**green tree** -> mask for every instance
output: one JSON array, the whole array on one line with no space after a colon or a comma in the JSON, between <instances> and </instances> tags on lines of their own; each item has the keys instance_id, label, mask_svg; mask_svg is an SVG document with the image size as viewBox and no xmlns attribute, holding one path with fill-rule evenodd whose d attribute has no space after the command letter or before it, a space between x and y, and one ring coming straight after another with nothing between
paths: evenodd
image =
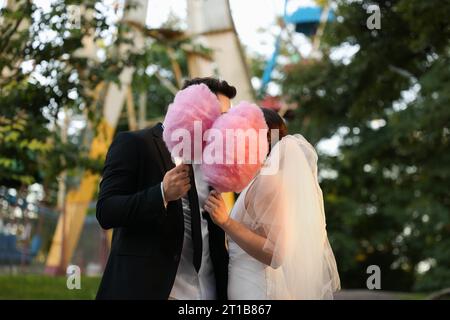
<instances>
[{"instance_id":1,"label":"green tree","mask_svg":"<svg viewBox=\"0 0 450 320\"><path fill-rule=\"evenodd\" d=\"M84 1L82 7L85 14L80 16L79 25L74 24L67 5L82 5L75 1L54 1L49 11L45 11L41 8L34 5L32 1L19 1L13 4L13 8L2 8L0 14L2 21L0 25L0 108L1 112L0 125L0 184L12 187L17 187L35 182L52 183L61 170L89 164L85 157L87 150L78 148L80 137L72 136L67 142L63 142L57 123L63 109L72 114L88 114L91 121L95 124L99 118L98 105L93 104L93 88L102 81L118 81L118 75L125 64L114 50L118 44L127 41L121 27L116 31L96 1ZM114 42L104 48L107 59L99 60L79 54L83 46L83 42L90 37L99 42L106 32L116 37Z\"/></svg>"},{"instance_id":2,"label":"green tree","mask_svg":"<svg viewBox=\"0 0 450 320\"><path fill-rule=\"evenodd\" d=\"M49 11L38 7L31 0L15 1L12 8L1 8L0 16L0 184L7 187L22 188L34 182L42 183L46 191L46 201L53 205L57 186L56 178L64 170L69 173L69 186L76 185L83 169L98 171L101 167L103 159L97 161L88 159L89 144L102 114L102 95L95 92L99 84L119 83L119 75L125 66L135 67L132 84L136 106L141 92L147 93L147 118L160 118L174 94L160 82L162 77L176 89L177 85L171 63L177 63L183 75L187 74L187 59L183 47L190 42L181 32L174 30L152 30L118 19L120 8L109 7L101 1L92 0L84 1L59 0L51 2ZM85 128L69 135L67 141L62 137L60 126L64 113L85 120ZM135 51L132 27L144 36L143 50ZM94 42L101 55L92 57L82 53L88 42ZM124 12L135 7L135 2L127 1ZM120 121L118 131L128 129L127 122ZM71 16L73 6L79 9L80 17ZM149 65L158 70L157 74L148 72ZM174 54L169 58L168 49ZM172 17L171 24L175 23Z\"/></svg>"},{"instance_id":3,"label":"green tree","mask_svg":"<svg viewBox=\"0 0 450 320\"><path fill-rule=\"evenodd\" d=\"M322 154L320 159L329 233L332 244L335 249L344 287L365 287L367 265L375 264L382 268L382 289L430 291L450 286L450 198L448 192L450 168L449 136L450 107L450 2L433 0L353 1L337 1L336 21L327 26L321 48L323 55L322 60L304 60L289 68L282 82L283 92L288 99L299 104L295 121L290 124L292 131L299 131L315 143L324 138L339 137L341 142L337 155ZM381 10L381 30L369 30L366 26L367 6L376 3ZM358 50L354 55L345 59L332 59L337 49L348 46Z\"/></svg>"}]
</instances>

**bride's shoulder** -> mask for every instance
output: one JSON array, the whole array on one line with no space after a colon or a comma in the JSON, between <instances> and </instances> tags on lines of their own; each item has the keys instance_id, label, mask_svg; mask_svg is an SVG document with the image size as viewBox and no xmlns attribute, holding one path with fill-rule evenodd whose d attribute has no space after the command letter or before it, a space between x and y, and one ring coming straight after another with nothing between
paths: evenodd
<instances>
[{"instance_id":1,"label":"bride's shoulder","mask_svg":"<svg viewBox=\"0 0 450 320\"><path fill-rule=\"evenodd\" d=\"M247 191L247 195L252 198L256 198L263 199L267 197L272 197L279 192L282 187L281 182L280 176L277 174L264 174L260 172L255 178L252 183L249 187Z\"/></svg>"}]
</instances>

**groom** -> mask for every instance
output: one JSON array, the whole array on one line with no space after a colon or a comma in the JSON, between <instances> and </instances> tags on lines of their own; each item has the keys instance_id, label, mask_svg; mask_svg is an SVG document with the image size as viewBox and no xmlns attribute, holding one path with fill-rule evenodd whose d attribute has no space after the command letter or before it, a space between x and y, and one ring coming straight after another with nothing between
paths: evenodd
<instances>
[{"instance_id":1,"label":"groom","mask_svg":"<svg viewBox=\"0 0 450 320\"><path fill-rule=\"evenodd\" d=\"M97 203L96 216L101 226L105 229L114 228L110 254L97 295L97 299L227 299L228 255L225 246L225 236L222 230L213 223L207 214L203 215L203 206L209 192L208 186L203 180L201 172L197 165L190 166L183 164L175 167L170 154L162 138L163 127L159 122L156 126L138 131L119 133L114 140L107 154ZM236 94L236 89L225 81L212 78L196 78L185 82L183 89L191 85L203 83L216 95L224 113L230 108L230 101Z\"/></svg>"}]
</instances>

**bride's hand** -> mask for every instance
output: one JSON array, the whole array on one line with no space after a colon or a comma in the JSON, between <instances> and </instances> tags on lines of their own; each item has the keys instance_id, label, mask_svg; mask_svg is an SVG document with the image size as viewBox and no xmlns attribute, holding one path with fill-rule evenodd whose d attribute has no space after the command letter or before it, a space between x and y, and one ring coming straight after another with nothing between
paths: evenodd
<instances>
[{"instance_id":1,"label":"bride's hand","mask_svg":"<svg viewBox=\"0 0 450 320\"><path fill-rule=\"evenodd\" d=\"M208 212L211 218L215 224L222 228L227 224L230 218L229 217L225 203L221 195L216 190L212 190L209 195L205 203L204 209Z\"/></svg>"}]
</instances>

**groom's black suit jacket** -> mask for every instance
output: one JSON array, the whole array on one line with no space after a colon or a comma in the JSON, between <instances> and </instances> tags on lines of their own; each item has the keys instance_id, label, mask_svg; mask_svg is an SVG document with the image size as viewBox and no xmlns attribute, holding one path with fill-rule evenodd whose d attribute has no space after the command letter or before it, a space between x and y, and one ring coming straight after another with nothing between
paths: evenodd
<instances>
[{"instance_id":1,"label":"groom's black suit jacket","mask_svg":"<svg viewBox=\"0 0 450 320\"><path fill-rule=\"evenodd\" d=\"M101 226L105 229L114 228L110 254L97 295L97 299L167 299L174 282L180 258L184 236L184 221L181 200L168 202L167 210L164 208L160 185L166 172L174 167L170 154L162 139L162 125L158 124L152 128L133 132L118 133L107 154L98 198L96 215ZM225 246L225 237L223 231L208 218L210 254L216 278L217 297L222 300L227 298L228 255Z\"/></svg>"}]
</instances>

